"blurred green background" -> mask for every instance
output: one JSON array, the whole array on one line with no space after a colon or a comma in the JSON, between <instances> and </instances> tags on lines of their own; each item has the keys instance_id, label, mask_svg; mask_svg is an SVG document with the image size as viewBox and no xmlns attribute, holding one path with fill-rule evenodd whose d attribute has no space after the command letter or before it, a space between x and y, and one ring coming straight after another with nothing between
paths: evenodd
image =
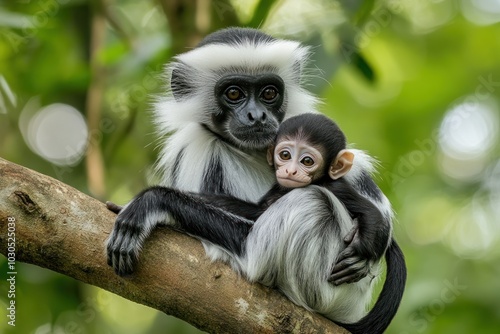
<instances>
[{"instance_id":1,"label":"blurred green background","mask_svg":"<svg viewBox=\"0 0 500 334\"><path fill-rule=\"evenodd\" d=\"M0 156L58 179L100 199L124 203L149 183L158 145L151 122L151 98L162 91L161 67L175 54L186 51L208 33L226 26L256 26L278 37L299 40L315 49L309 72L309 89L323 99L322 111L339 122L351 143L377 157L381 163L376 180L393 204L398 218L394 231L406 255L409 273L408 283L402 305L387 333L497 333L500 326L500 149L499 141L500 65L500 0L347 1L180 0L144 1L112 0L0 0ZM97 288L32 265L17 264L17 327L7 326L7 259L0 257L0 333L195 333L199 331L180 321Z\"/></svg>"}]
</instances>

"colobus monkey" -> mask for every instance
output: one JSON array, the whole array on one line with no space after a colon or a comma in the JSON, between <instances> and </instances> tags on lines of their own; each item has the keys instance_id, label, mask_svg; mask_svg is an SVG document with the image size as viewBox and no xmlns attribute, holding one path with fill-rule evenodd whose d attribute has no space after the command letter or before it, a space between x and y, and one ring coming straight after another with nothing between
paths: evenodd
<instances>
[{"instance_id":1,"label":"colobus monkey","mask_svg":"<svg viewBox=\"0 0 500 334\"><path fill-rule=\"evenodd\" d=\"M328 282L332 268L332 259L337 259L341 262L353 260L352 254L358 254L373 261L376 267L391 238L390 223L372 202L359 194L345 179L353 163L354 155L346 149L346 137L334 122L319 114L305 114L285 120L280 127L275 144L268 151L268 162L275 167L277 183L256 203L248 202L226 195L188 193L165 187L153 187L143 192L118 214L117 222L134 221L144 202L155 215L163 217L164 222L201 239L221 247L230 258L232 267L252 281L257 281L269 286L276 286L295 303L313 311L321 313L345 327L353 333L381 333L386 329L396 312L403 294L406 276L404 257L393 239L386 255L388 271L382 293L372 311L362 319L372 294L372 277L357 278L355 283L336 286ZM340 241L347 236L349 244L345 249ZM358 221L355 227L345 209Z\"/></svg>"},{"instance_id":2,"label":"colobus monkey","mask_svg":"<svg viewBox=\"0 0 500 334\"><path fill-rule=\"evenodd\" d=\"M192 50L177 56L167 69L168 93L156 102L155 113L159 134L167 137L156 166L162 177L162 185L189 192L230 195L242 200L255 202L269 190L274 182L274 174L267 164L266 149L273 141L280 123L286 118L306 112L314 112L318 100L303 88L305 64L309 56L309 49L294 41L277 39L254 29L230 28L210 34ZM134 220L117 220L107 243L108 262L120 276L133 273L145 240L156 226L165 222L164 212L158 212L151 209L152 202L157 206L162 204L163 197L145 197L134 199L136 211ZM372 201L388 220L392 214L391 205L369 177L373 167L371 158L360 151L354 151L356 162L345 178L358 192ZM368 272L371 265L369 258L364 258L362 254L352 254L358 256L359 262L349 263L347 267L354 271L343 276L342 270L336 267L334 282L338 283L354 281ZM204 246L210 258L215 259L229 260L226 251L205 241ZM280 206L274 206L265 212L281 217ZM290 203L298 203L292 196L280 198L282 202L289 198Z\"/></svg>"}]
</instances>

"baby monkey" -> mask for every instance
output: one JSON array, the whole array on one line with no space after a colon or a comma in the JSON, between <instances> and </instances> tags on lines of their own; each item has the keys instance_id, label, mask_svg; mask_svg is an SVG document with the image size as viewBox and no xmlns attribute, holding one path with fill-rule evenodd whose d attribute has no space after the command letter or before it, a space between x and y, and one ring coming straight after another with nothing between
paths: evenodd
<instances>
[{"instance_id":1,"label":"baby monkey","mask_svg":"<svg viewBox=\"0 0 500 334\"><path fill-rule=\"evenodd\" d=\"M303 114L291 118L282 123L276 138L275 145L269 148L267 155L268 162L275 170L277 182L269 192L261 199L257 205L261 213L280 198L294 188L305 187L309 185L315 185L325 188L338 198L357 222L342 240L348 245L340 254L329 278L336 285L355 282L367 275L370 267L365 261L376 261L381 258L388 246L391 238L391 217L385 217L375 204L362 195L343 178L353 166L354 154L346 148L346 137L337 124L322 114ZM367 189L376 189L371 178L367 178L362 182ZM216 202L216 197L209 196ZM222 206L228 203L220 202Z\"/></svg>"},{"instance_id":2,"label":"baby monkey","mask_svg":"<svg viewBox=\"0 0 500 334\"><path fill-rule=\"evenodd\" d=\"M303 114L284 121L280 126L274 146L269 149L267 155L268 163L275 168L277 182L256 204L221 194L195 194L159 186L148 188L123 208L108 202L108 209L118 213L117 222L142 222L149 226L158 221L218 246L226 255L225 261L251 281L257 281L265 285L278 287L293 302L306 308L323 314L354 333L381 333L387 328L398 309L405 286L406 268L403 255L397 244L391 237L391 215L381 211L377 206L382 204L385 197L379 192L375 198L380 199L380 203L370 201L364 194L378 190L369 175L362 175L359 189L354 189L346 179L355 159L354 153L346 149L346 138L338 126L328 118L319 114ZM371 268L378 265L385 252L387 267L386 281L374 307L366 315L366 309L371 300L374 282L369 274ZM108 244L108 264L121 268L123 256L109 250L117 249L128 253L127 242L110 235L113 245ZM150 216L140 215L149 210ZM130 257L136 262L137 253ZM267 210L271 205L277 209ZM287 200L279 200L287 195Z\"/></svg>"}]
</instances>

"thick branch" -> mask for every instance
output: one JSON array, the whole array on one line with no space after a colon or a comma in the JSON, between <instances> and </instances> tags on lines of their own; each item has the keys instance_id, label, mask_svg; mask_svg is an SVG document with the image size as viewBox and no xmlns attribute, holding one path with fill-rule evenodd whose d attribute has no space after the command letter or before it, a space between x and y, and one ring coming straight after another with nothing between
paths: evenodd
<instances>
[{"instance_id":1,"label":"thick branch","mask_svg":"<svg viewBox=\"0 0 500 334\"><path fill-rule=\"evenodd\" d=\"M294 305L278 292L257 284L250 284L222 263L210 263L199 241L167 229L159 229L146 244L137 272L132 277L125 279L118 276L107 266L104 254L104 243L113 225L114 215L106 209L104 204L58 181L7 161L0 159L0 246L2 255L7 253L7 223L15 218L16 260L38 265L105 289L139 303L144 304L180 318L205 331L216 333L348 333L328 320Z\"/></svg>"}]
</instances>

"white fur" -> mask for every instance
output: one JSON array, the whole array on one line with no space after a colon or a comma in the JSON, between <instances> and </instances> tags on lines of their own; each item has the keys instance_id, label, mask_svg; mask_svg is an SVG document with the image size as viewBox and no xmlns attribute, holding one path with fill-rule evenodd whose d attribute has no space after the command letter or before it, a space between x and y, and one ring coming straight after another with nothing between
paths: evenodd
<instances>
[{"instance_id":1,"label":"white fur","mask_svg":"<svg viewBox=\"0 0 500 334\"><path fill-rule=\"evenodd\" d=\"M309 48L301 45L297 41L278 40L269 43L253 42L245 41L239 45L217 44L209 44L192 50L175 57L176 60L187 64L203 72L210 72L216 69L235 67L242 67L249 70L257 69L263 66L269 67L270 66L277 68L282 72L286 72L290 70L291 66L297 63L303 64L305 59L309 56Z\"/></svg>"},{"instance_id":2,"label":"white fur","mask_svg":"<svg viewBox=\"0 0 500 334\"><path fill-rule=\"evenodd\" d=\"M369 155L364 151L358 149L350 148L348 150L354 154L354 162L355 162L346 177L348 180L355 179L359 178L363 171L369 173L370 175L376 173L376 166L378 165L378 161L374 158Z\"/></svg>"},{"instance_id":3,"label":"white fur","mask_svg":"<svg viewBox=\"0 0 500 334\"><path fill-rule=\"evenodd\" d=\"M257 281L269 286L276 286L293 302L310 310L321 313L333 320L349 323L357 321L365 314L372 295L373 282L371 277L367 277L356 283L335 286L327 281L333 264L343 247L339 241L351 230L353 224L343 204L328 190L314 185L304 188L298 188L278 200L257 220L247 240L245 257L240 260L240 270L251 281Z\"/></svg>"},{"instance_id":4,"label":"white fur","mask_svg":"<svg viewBox=\"0 0 500 334\"><path fill-rule=\"evenodd\" d=\"M354 162L352 167L350 171L344 176L350 184L356 185L363 172L368 173L371 177L376 171L376 167L379 164L377 160L369 155L365 152L358 149L348 148L354 155ZM382 213L386 219L392 221L394 217L394 212L390 203L386 196L382 193L382 199L378 201L369 196L360 189L356 187L360 192L364 196L375 204Z\"/></svg>"}]
</instances>

